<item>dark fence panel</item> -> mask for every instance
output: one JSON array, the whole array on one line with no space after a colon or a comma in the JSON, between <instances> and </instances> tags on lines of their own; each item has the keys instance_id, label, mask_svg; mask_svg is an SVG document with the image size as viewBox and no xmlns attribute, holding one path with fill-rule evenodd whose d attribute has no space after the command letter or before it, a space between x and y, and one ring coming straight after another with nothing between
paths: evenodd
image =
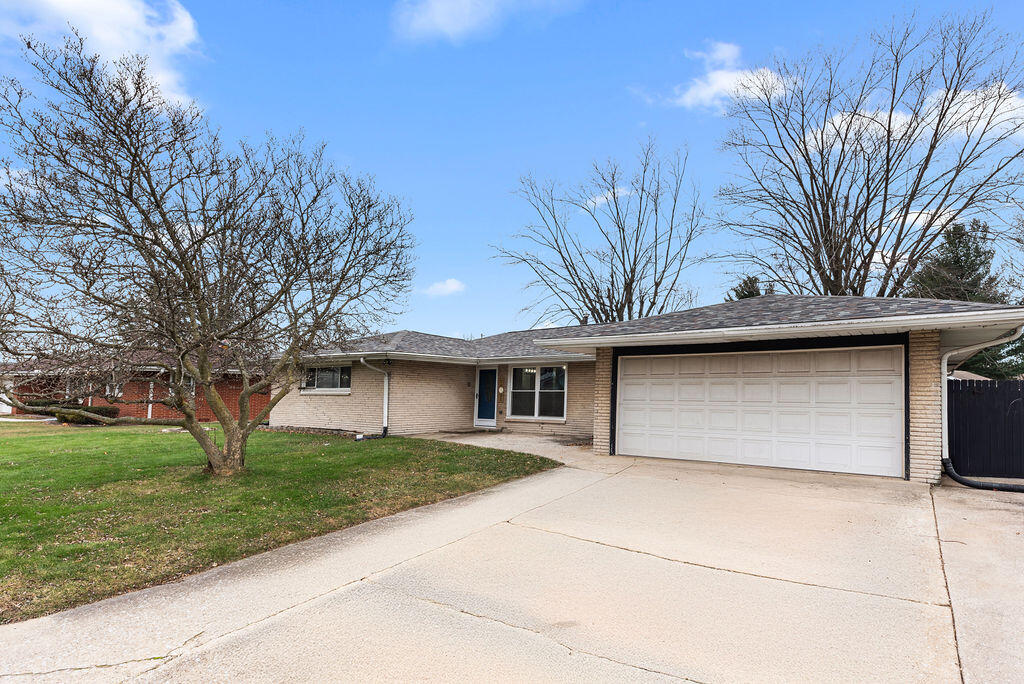
<instances>
[{"instance_id":1,"label":"dark fence panel","mask_svg":"<svg viewBox=\"0 0 1024 684\"><path fill-rule=\"evenodd\" d=\"M963 476L988 477L1024 477L1024 380L1004 381L948 380L950 457L956 471Z\"/></svg>"}]
</instances>

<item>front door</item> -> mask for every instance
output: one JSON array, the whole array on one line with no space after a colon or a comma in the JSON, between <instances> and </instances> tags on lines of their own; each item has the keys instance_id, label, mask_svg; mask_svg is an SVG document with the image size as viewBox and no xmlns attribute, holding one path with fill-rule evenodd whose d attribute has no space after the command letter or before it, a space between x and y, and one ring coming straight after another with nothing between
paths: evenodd
<instances>
[{"instance_id":1,"label":"front door","mask_svg":"<svg viewBox=\"0 0 1024 684\"><path fill-rule=\"evenodd\" d=\"M496 423L497 379L497 369L493 368L478 368L476 400L476 410L474 423L476 426L495 427Z\"/></svg>"}]
</instances>

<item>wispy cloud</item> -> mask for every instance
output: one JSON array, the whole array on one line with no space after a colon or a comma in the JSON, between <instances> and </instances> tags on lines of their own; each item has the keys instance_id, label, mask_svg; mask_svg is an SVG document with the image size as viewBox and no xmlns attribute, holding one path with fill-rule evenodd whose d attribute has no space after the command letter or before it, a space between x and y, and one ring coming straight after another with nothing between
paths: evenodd
<instances>
[{"instance_id":1,"label":"wispy cloud","mask_svg":"<svg viewBox=\"0 0 1024 684\"><path fill-rule=\"evenodd\" d=\"M750 69L742 68L741 47L732 43L710 41L705 51L687 51L687 57L703 62L704 73L684 85L675 86L674 93L669 99L670 104L687 108L704 108L723 112L730 99L743 96L753 90L756 83L756 90L769 92L774 89L782 89L785 85L776 73L766 68Z\"/></svg>"},{"instance_id":2,"label":"wispy cloud","mask_svg":"<svg viewBox=\"0 0 1024 684\"><path fill-rule=\"evenodd\" d=\"M399 0L392 10L392 24L395 34L401 39L412 42L420 42L440 39L456 44L468 39L493 32L505 22L517 15L531 14L551 17L577 8L580 4L579 0Z\"/></svg>"},{"instance_id":3,"label":"wispy cloud","mask_svg":"<svg viewBox=\"0 0 1024 684\"><path fill-rule=\"evenodd\" d=\"M160 84L166 96L177 99L187 98L183 75L180 69L181 58L195 51L199 41L199 35L194 18L178 0L33 0L0 0L0 35L7 39L16 39L19 35L29 34L48 42L54 42L74 27L88 40L88 48L111 60L116 59L127 53L139 53L149 56L150 71Z\"/></svg>"},{"instance_id":4,"label":"wispy cloud","mask_svg":"<svg viewBox=\"0 0 1024 684\"><path fill-rule=\"evenodd\" d=\"M424 293L432 297L437 297L448 296L465 291L465 284L454 278L448 278L448 279L436 282L423 290Z\"/></svg>"}]
</instances>

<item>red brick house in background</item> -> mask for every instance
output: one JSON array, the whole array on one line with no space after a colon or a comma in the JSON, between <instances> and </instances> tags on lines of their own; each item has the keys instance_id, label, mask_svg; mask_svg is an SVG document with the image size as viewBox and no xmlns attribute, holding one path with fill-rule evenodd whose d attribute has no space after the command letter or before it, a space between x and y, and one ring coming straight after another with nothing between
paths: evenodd
<instances>
[{"instance_id":1,"label":"red brick house in background","mask_svg":"<svg viewBox=\"0 0 1024 684\"><path fill-rule=\"evenodd\" d=\"M98 387L96 394L85 398L81 403L84 407L114 405L120 409L119 416L155 419L177 419L181 417L180 412L158 402L166 396L167 389L156 382L148 382L143 379L135 379L115 388ZM59 402L65 398L53 390L54 382L41 379L38 373L29 373L9 367L0 371L0 379L6 386L15 388L15 394L22 402L48 395ZM238 398L242 388L241 377L228 373L215 386L233 417L238 418ZM195 397L197 414L200 421L213 423L216 419L203 394L199 391ZM269 392L252 395L250 402L250 414L255 415L264 409L269 402ZM22 414L27 412L15 407L0 404L0 413ZM121 401L106 401L107 390L118 395Z\"/></svg>"}]
</instances>

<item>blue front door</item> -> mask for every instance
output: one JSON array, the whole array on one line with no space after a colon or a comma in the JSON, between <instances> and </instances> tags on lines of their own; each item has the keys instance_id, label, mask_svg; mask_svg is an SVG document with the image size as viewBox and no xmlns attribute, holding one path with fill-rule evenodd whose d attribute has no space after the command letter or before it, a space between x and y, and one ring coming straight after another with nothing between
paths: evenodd
<instances>
[{"instance_id":1,"label":"blue front door","mask_svg":"<svg viewBox=\"0 0 1024 684\"><path fill-rule=\"evenodd\" d=\"M478 369L477 398L476 423L483 425L495 425L497 369Z\"/></svg>"}]
</instances>

